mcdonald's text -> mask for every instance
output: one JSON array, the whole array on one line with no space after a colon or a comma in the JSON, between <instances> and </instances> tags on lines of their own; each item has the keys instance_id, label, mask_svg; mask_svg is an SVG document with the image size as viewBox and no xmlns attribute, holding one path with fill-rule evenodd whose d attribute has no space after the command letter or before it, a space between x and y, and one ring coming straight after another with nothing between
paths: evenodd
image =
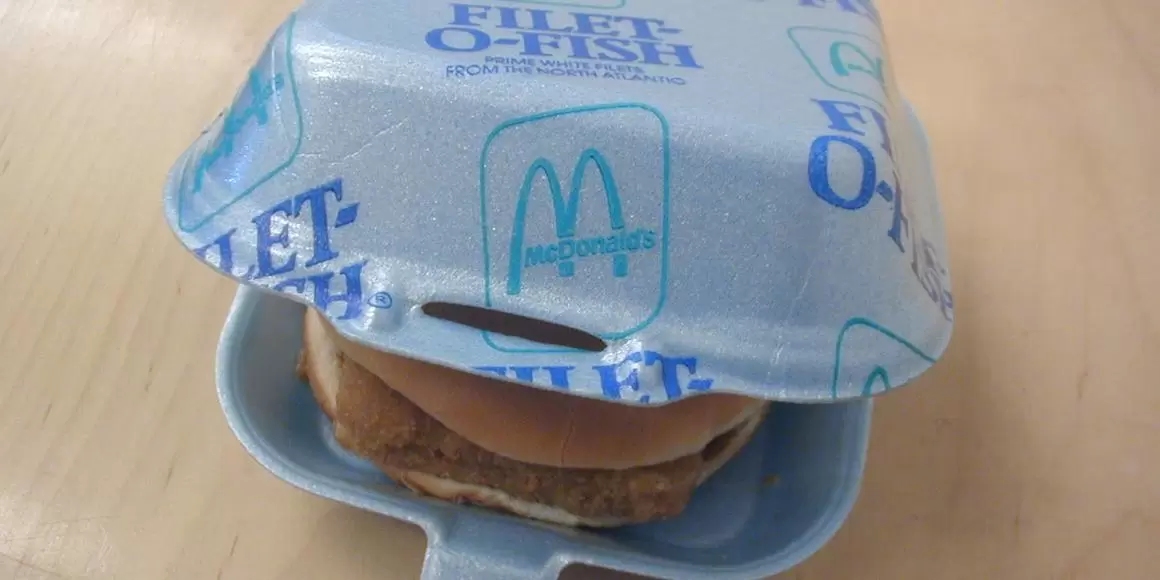
<instances>
[{"instance_id":1,"label":"mcdonald's text","mask_svg":"<svg viewBox=\"0 0 1160 580\"><path fill-rule=\"evenodd\" d=\"M524 264L525 268L553 264L563 260L591 258L652 250L657 244L657 234L654 230L641 228L629 233L621 232L611 232L606 236L589 237L575 240L569 239L562 240L558 243L540 244L526 248Z\"/></svg>"}]
</instances>

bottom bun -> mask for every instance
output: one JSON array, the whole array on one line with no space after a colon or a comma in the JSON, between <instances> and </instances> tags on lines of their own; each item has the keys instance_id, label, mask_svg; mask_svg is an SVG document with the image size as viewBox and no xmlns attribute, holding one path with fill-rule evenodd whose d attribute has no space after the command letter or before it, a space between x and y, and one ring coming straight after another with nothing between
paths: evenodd
<instances>
[{"instance_id":1,"label":"bottom bun","mask_svg":"<svg viewBox=\"0 0 1160 580\"><path fill-rule=\"evenodd\" d=\"M566 526L600 528L617 527L638 522L623 518L605 517L582 517L557 507L525 501L494 488L457 482L421 472L400 470L387 467L383 470L395 481L418 493L456 503L464 503L501 510L518 516ZM722 467L746 445L755 430L761 424L764 414L759 413L749 419L723 443L723 448L705 467L698 480L698 484L703 483Z\"/></svg>"},{"instance_id":2,"label":"bottom bun","mask_svg":"<svg viewBox=\"0 0 1160 580\"><path fill-rule=\"evenodd\" d=\"M413 471L402 471L386 467L385 471L389 477L419 494L457 503L463 503L500 510L522 517L572 527L617 527L631 523L622 519L612 518L584 518L559 508L518 499L502 491L488 487L457 482L425 473Z\"/></svg>"},{"instance_id":3,"label":"bottom bun","mask_svg":"<svg viewBox=\"0 0 1160 580\"><path fill-rule=\"evenodd\" d=\"M766 416L768 405L756 405L731 429L715 438L701 451L663 464L619 470L562 468L524 463L486 451L443 426L373 374L345 356L330 337L320 316L308 314L305 322L304 345L299 362L299 374L308 381L321 408L332 419L335 439L342 447L376 464L391 478L418 493L458 503L469 503L508 512L523 517L569 526L612 527L661 519L681 513L695 489L743 448Z\"/></svg>"}]
</instances>

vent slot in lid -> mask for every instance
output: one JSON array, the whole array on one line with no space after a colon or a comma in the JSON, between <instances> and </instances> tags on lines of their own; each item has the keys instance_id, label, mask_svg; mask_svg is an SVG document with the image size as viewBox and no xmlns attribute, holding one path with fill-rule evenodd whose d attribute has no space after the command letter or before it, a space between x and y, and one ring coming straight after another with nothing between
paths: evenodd
<instances>
[{"instance_id":1,"label":"vent slot in lid","mask_svg":"<svg viewBox=\"0 0 1160 580\"><path fill-rule=\"evenodd\" d=\"M471 327L480 330L520 338L538 343L591 352L601 352L607 347L606 343L598 337L578 329L533 318L475 306L440 302L431 302L422 306L422 311L429 316L439 319Z\"/></svg>"}]
</instances>

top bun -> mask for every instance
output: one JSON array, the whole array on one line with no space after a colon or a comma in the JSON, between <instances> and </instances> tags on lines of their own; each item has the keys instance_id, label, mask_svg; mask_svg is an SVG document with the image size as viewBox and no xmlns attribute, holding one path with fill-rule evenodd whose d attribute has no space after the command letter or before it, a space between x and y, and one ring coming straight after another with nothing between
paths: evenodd
<instances>
[{"instance_id":1,"label":"top bun","mask_svg":"<svg viewBox=\"0 0 1160 580\"><path fill-rule=\"evenodd\" d=\"M703 394L659 407L638 407L607 402L539 389L502 380L487 378L375 350L349 340L312 310L342 353L378 377L441 424L487 451L526 463L572 469L622 469L659 464L700 452L715 438L735 428L769 405L765 401L733 395Z\"/></svg>"}]
</instances>

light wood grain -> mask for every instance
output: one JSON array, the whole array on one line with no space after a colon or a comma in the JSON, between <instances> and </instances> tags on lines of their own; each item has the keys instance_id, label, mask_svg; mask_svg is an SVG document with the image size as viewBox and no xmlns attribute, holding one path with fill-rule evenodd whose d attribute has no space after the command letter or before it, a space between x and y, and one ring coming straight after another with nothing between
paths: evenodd
<instances>
[{"instance_id":1,"label":"light wood grain","mask_svg":"<svg viewBox=\"0 0 1160 580\"><path fill-rule=\"evenodd\" d=\"M1152 579L1160 576L1160 228L1160 189L1152 182L1160 161L1160 5L1152 0L881 0L899 81L929 127L949 230L957 308L956 336L944 362L914 385L883 398L878 406L865 486L849 523L824 551L786 577L798 579ZM249 458L225 426L213 391L212 354L234 287L185 255L160 218L160 188L168 165L229 99L259 48L296 3L291 0L19 0L0 3L0 578L417 579L425 540L416 528L317 499L281 483Z\"/></svg>"}]
</instances>

